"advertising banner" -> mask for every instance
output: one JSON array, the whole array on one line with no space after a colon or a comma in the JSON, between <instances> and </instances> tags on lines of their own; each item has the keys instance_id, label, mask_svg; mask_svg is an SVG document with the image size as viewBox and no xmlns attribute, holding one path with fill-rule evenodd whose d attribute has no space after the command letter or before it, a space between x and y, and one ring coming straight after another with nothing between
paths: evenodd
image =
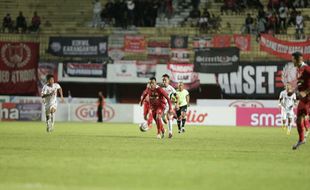
<instances>
[{"instance_id":1,"label":"advertising banner","mask_svg":"<svg viewBox=\"0 0 310 190\"><path fill-rule=\"evenodd\" d=\"M200 84L199 75L193 71L194 67L193 64L189 63L169 63L167 67L168 69L171 73L171 78L170 78L172 86L177 87L177 86L179 82L183 82L184 84L184 88L190 90L188 89L193 89L198 88Z\"/></svg>"},{"instance_id":2,"label":"advertising banner","mask_svg":"<svg viewBox=\"0 0 310 190\"><path fill-rule=\"evenodd\" d=\"M0 55L1 53L0 62L0 94L30 94L35 95L37 92L37 74L39 51L39 44L30 42L0 42Z\"/></svg>"},{"instance_id":3,"label":"advertising banner","mask_svg":"<svg viewBox=\"0 0 310 190\"><path fill-rule=\"evenodd\" d=\"M237 108L236 114L237 113L236 118L237 116L236 122L237 126L254 126L259 127L263 126L270 127L274 127L281 126L282 122L280 110L279 108Z\"/></svg>"},{"instance_id":4,"label":"advertising banner","mask_svg":"<svg viewBox=\"0 0 310 190\"><path fill-rule=\"evenodd\" d=\"M136 62L137 72L137 77L142 78L147 78L154 77L156 76L156 72L157 60L146 60L142 61L140 60Z\"/></svg>"},{"instance_id":5,"label":"advertising banner","mask_svg":"<svg viewBox=\"0 0 310 190\"><path fill-rule=\"evenodd\" d=\"M56 56L64 56L89 57L108 57L108 37L50 37L49 42L48 52Z\"/></svg>"},{"instance_id":6,"label":"advertising banner","mask_svg":"<svg viewBox=\"0 0 310 190\"><path fill-rule=\"evenodd\" d=\"M171 38L171 49L187 49L188 47L188 36L182 36L172 35Z\"/></svg>"},{"instance_id":7,"label":"advertising banner","mask_svg":"<svg viewBox=\"0 0 310 190\"><path fill-rule=\"evenodd\" d=\"M233 35L235 46L238 48L242 51L251 51L251 35L245 35L235 34Z\"/></svg>"},{"instance_id":8,"label":"advertising banner","mask_svg":"<svg viewBox=\"0 0 310 190\"><path fill-rule=\"evenodd\" d=\"M310 60L310 40L308 40L304 42L292 42L280 40L270 35L263 34L262 36L261 34L260 46L260 50L263 51L267 52L285 60L291 60L291 54L297 51L301 52L303 55L304 60Z\"/></svg>"},{"instance_id":9,"label":"advertising banner","mask_svg":"<svg viewBox=\"0 0 310 190\"><path fill-rule=\"evenodd\" d=\"M143 35L126 35L124 44L125 52L137 53L141 53L145 52L146 48L146 43L145 39Z\"/></svg>"},{"instance_id":10,"label":"advertising banner","mask_svg":"<svg viewBox=\"0 0 310 190\"><path fill-rule=\"evenodd\" d=\"M197 99L197 102L196 102L198 106L217 107L238 107L257 108L278 108L279 101L277 100L262 100L236 99Z\"/></svg>"},{"instance_id":11,"label":"advertising banner","mask_svg":"<svg viewBox=\"0 0 310 190\"><path fill-rule=\"evenodd\" d=\"M226 73L236 71L238 70L239 56L239 49L234 47L230 47L232 48L211 48L204 50L199 50L195 51L194 70L194 71L202 73Z\"/></svg>"},{"instance_id":12,"label":"advertising banner","mask_svg":"<svg viewBox=\"0 0 310 190\"><path fill-rule=\"evenodd\" d=\"M230 108L212 107L208 107L192 106L188 108L186 119L187 117L186 125L201 126L235 126L236 124L236 112L235 108ZM134 108L134 117L133 122L136 123L141 123L144 121L143 116L143 110L141 106L135 105ZM225 113L225 119L223 119L223 113Z\"/></svg>"},{"instance_id":13,"label":"advertising banner","mask_svg":"<svg viewBox=\"0 0 310 190\"><path fill-rule=\"evenodd\" d=\"M70 77L80 77L95 78L99 77L100 78L106 78L107 72L107 64L105 63L83 63L69 62L65 62L64 65L63 76L65 77L69 76Z\"/></svg>"},{"instance_id":14,"label":"advertising banner","mask_svg":"<svg viewBox=\"0 0 310 190\"><path fill-rule=\"evenodd\" d=\"M252 63L244 62L240 62L239 68L237 72L225 73L218 74L218 79L217 81L221 88L224 98L245 98L257 99L262 98L277 99L280 93L283 89L284 85L282 81L282 70L285 64L284 62L258 62Z\"/></svg>"},{"instance_id":15,"label":"advertising banner","mask_svg":"<svg viewBox=\"0 0 310 190\"><path fill-rule=\"evenodd\" d=\"M1 115L2 121L40 121L42 116L42 112L41 107L42 109L42 104L38 103L19 103L5 102L7 103L2 103L2 107L0 111Z\"/></svg>"}]
</instances>

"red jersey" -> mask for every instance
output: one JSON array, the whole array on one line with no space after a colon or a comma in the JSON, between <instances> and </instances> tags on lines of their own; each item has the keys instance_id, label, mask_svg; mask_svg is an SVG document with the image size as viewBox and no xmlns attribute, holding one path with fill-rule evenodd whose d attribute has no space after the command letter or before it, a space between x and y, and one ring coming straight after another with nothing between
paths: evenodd
<instances>
[{"instance_id":1,"label":"red jersey","mask_svg":"<svg viewBox=\"0 0 310 190\"><path fill-rule=\"evenodd\" d=\"M309 66L304 63L303 63L301 67L297 69L298 78L297 76L298 82L298 90L301 91L310 91L310 66Z\"/></svg>"},{"instance_id":2,"label":"red jersey","mask_svg":"<svg viewBox=\"0 0 310 190\"><path fill-rule=\"evenodd\" d=\"M142 101L148 96L149 96L149 101L152 108L165 107L166 103L166 99L168 101L169 107L170 108L172 108L170 99L167 94L161 87L158 87L154 89L148 88L143 92Z\"/></svg>"}]
</instances>

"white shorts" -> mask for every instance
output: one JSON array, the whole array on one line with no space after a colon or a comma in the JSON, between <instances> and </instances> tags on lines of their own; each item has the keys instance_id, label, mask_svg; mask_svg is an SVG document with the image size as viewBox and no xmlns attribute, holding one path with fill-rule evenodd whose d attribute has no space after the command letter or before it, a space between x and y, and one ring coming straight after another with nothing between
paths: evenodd
<instances>
[{"instance_id":1,"label":"white shorts","mask_svg":"<svg viewBox=\"0 0 310 190\"><path fill-rule=\"evenodd\" d=\"M49 104L51 105L46 105L45 107L45 111L46 115L49 115L52 108L55 108L53 109L57 110L57 104Z\"/></svg>"},{"instance_id":2,"label":"white shorts","mask_svg":"<svg viewBox=\"0 0 310 190\"><path fill-rule=\"evenodd\" d=\"M294 119L294 114L295 116L293 109L291 110L286 110L282 108L281 111L282 120L290 119Z\"/></svg>"}]
</instances>

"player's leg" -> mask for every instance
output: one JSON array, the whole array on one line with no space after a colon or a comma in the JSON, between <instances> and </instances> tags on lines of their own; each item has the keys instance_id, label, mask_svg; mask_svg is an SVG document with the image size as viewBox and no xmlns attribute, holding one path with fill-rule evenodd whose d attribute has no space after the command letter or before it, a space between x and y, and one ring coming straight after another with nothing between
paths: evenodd
<instances>
[{"instance_id":1,"label":"player's leg","mask_svg":"<svg viewBox=\"0 0 310 190\"><path fill-rule=\"evenodd\" d=\"M156 109L156 122L158 133L158 138L160 134L161 135L160 138L164 138L165 129L163 127L162 119L163 109L164 108L160 107Z\"/></svg>"},{"instance_id":2,"label":"player's leg","mask_svg":"<svg viewBox=\"0 0 310 190\"><path fill-rule=\"evenodd\" d=\"M182 107L181 112L182 124L181 128L182 132L185 132L185 128L186 118L187 106L183 106L185 107Z\"/></svg>"},{"instance_id":3,"label":"player's leg","mask_svg":"<svg viewBox=\"0 0 310 190\"><path fill-rule=\"evenodd\" d=\"M49 132L50 132L51 128L51 120L50 107L48 106L45 107L46 121L46 128L47 126L46 131Z\"/></svg>"},{"instance_id":4,"label":"player's leg","mask_svg":"<svg viewBox=\"0 0 310 190\"><path fill-rule=\"evenodd\" d=\"M289 117L288 120L287 131L287 135L290 135L291 133L292 125L293 121L292 123L293 118L291 117Z\"/></svg>"},{"instance_id":5,"label":"player's leg","mask_svg":"<svg viewBox=\"0 0 310 190\"><path fill-rule=\"evenodd\" d=\"M152 127L153 116L152 111L150 108L150 106L146 103L145 102L143 106L143 110L144 120L148 121L147 122L148 128L151 129Z\"/></svg>"},{"instance_id":6,"label":"player's leg","mask_svg":"<svg viewBox=\"0 0 310 190\"><path fill-rule=\"evenodd\" d=\"M287 116L286 111L282 108L281 107L281 111L282 123L282 129L285 130L286 128L286 124Z\"/></svg>"},{"instance_id":7,"label":"player's leg","mask_svg":"<svg viewBox=\"0 0 310 190\"><path fill-rule=\"evenodd\" d=\"M52 106L50 111L51 115L50 113L51 119L51 131L55 130L54 129L55 117L56 108L57 110L56 106Z\"/></svg>"},{"instance_id":8,"label":"player's leg","mask_svg":"<svg viewBox=\"0 0 310 190\"><path fill-rule=\"evenodd\" d=\"M178 132L179 133L181 133L181 119L182 121L181 114L181 108L179 108L176 112L177 118Z\"/></svg>"},{"instance_id":9,"label":"player's leg","mask_svg":"<svg viewBox=\"0 0 310 190\"><path fill-rule=\"evenodd\" d=\"M168 120L168 124L169 134L169 138L172 138L173 132L173 114L169 113L167 114Z\"/></svg>"},{"instance_id":10,"label":"player's leg","mask_svg":"<svg viewBox=\"0 0 310 190\"><path fill-rule=\"evenodd\" d=\"M309 123L310 125L309 120L309 114L305 116L304 120L305 138L307 138L309 134L309 126L310 128Z\"/></svg>"},{"instance_id":11,"label":"player's leg","mask_svg":"<svg viewBox=\"0 0 310 190\"><path fill-rule=\"evenodd\" d=\"M296 122L298 134L299 134L299 138L298 142L294 145L292 146L293 150L295 150L301 145L305 143L304 134L304 114L303 103L300 101L297 108L297 118Z\"/></svg>"}]
</instances>

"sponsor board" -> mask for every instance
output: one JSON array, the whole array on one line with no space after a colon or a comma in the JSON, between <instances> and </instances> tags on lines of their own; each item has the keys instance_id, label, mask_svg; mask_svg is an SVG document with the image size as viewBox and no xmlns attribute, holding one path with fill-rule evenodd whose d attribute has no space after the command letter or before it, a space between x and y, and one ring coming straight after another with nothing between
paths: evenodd
<instances>
[{"instance_id":1,"label":"sponsor board","mask_svg":"<svg viewBox=\"0 0 310 190\"><path fill-rule=\"evenodd\" d=\"M274 127L281 126L282 124L281 113L279 108L242 108L238 107L240 108L236 108L236 125L239 126L254 126L258 127L262 126L267 127Z\"/></svg>"},{"instance_id":2,"label":"sponsor board","mask_svg":"<svg viewBox=\"0 0 310 190\"><path fill-rule=\"evenodd\" d=\"M50 37L49 39L49 43L48 52L56 56L67 56L88 57L94 57L99 56L104 57L108 57L108 37Z\"/></svg>"},{"instance_id":3,"label":"sponsor board","mask_svg":"<svg viewBox=\"0 0 310 190\"><path fill-rule=\"evenodd\" d=\"M256 108L278 108L278 100L253 100L237 99L239 100L233 99L197 99L197 105L200 106L220 107L237 107Z\"/></svg>"},{"instance_id":4,"label":"sponsor board","mask_svg":"<svg viewBox=\"0 0 310 190\"><path fill-rule=\"evenodd\" d=\"M56 114L56 121L67 121L92 122L96 122L97 120L97 104L95 103L72 103L70 104L58 104L58 106ZM103 116L103 121L106 122L132 122L133 117L131 114L127 114L133 112L133 106L128 104L107 104L103 108L102 112ZM44 116L42 116L42 120L45 120ZM44 110L44 106L43 105L42 110Z\"/></svg>"},{"instance_id":5,"label":"sponsor board","mask_svg":"<svg viewBox=\"0 0 310 190\"><path fill-rule=\"evenodd\" d=\"M2 105L0 111L0 117L2 121L40 121L41 119L42 112L41 111L41 106L43 106L39 103L19 103L5 102L7 103L2 103Z\"/></svg>"},{"instance_id":6,"label":"sponsor board","mask_svg":"<svg viewBox=\"0 0 310 190\"><path fill-rule=\"evenodd\" d=\"M80 77L95 78L99 77L100 78L106 78L107 70L107 63L83 63L71 62L67 62L63 65L65 65L63 75L65 77Z\"/></svg>"},{"instance_id":7,"label":"sponsor board","mask_svg":"<svg viewBox=\"0 0 310 190\"><path fill-rule=\"evenodd\" d=\"M234 47L228 48L210 48L203 50L199 50L195 51L195 58L194 62L195 68L194 66L194 71L202 73L223 73L234 72L238 70L239 56L239 49Z\"/></svg>"},{"instance_id":8,"label":"sponsor board","mask_svg":"<svg viewBox=\"0 0 310 190\"><path fill-rule=\"evenodd\" d=\"M192 106L188 108L187 113L187 121L186 125L207 126L235 126L236 122L236 115L235 108L231 108L211 107ZM143 116L143 110L141 106L135 105L134 108L134 117L133 122L136 123L141 123L144 121ZM223 113L225 113L225 120L221 119L223 118ZM174 122L176 123L175 119Z\"/></svg>"},{"instance_id":9,"label":"sponsor board","mask_svg":"<svg viewBox=\"0 0 310 190\"><path fill-rule=\"evenodd\" d=\"M15 103L2 103L1 115L2 121L15 121L19 120L19 116L20 114L18 109L17 108L17 104Z\"/></svg>"},{"instance_id":10,"label":"sponsor board","mask_svg":"<svg viewBox=\"0 0 310 190\"><path fill-rule=\"evenodd\" d=\"M285 64L284 62L257 62L253 63L245 62L240 62L237 72L226 73L222 73L218 74L217 81L221 88L224 98L251 98L255 99L264 98L270 98L268 99L278 98L278 96L283 89L284 85L282 79L282 70Z\"/></svg>"}]
</instances>

